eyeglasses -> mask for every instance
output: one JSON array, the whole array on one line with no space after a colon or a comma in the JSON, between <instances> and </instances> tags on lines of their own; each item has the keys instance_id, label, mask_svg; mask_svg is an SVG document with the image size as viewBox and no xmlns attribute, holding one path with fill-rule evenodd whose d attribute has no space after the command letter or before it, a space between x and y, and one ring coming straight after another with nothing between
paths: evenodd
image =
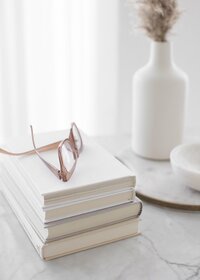
<instances>
[{"instance_id":1,"label":"eyeglasses","mask_svg":"<svg viewBox=\"0 0 200 280\"><path fill-rule=\"evenodd\" d=\"M80 132L78 128L75 123L72 123L69 134L68 138L62 141L60 141L43 146L39 148L36 147L33 130L33 128L31 125L31 131L32 141L34 149L25 152L19 153L14 153L7 151L3 149L0 149L0 153L16 156L25 155L36 153L38 156L42 161L55 176L59 179L65 182L69 180L71 177L74 171L76 166L77 160L83 148L83 144ZM58 169L43 158L40 152L54 149L57 148L58 152L58 157L60 165L60 169Z\"/></svg>"}]
</instances>

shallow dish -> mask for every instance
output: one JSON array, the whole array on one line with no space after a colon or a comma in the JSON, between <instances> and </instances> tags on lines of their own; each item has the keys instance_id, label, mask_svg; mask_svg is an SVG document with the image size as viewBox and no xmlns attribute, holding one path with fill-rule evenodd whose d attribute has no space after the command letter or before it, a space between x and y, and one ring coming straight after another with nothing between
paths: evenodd
<instances>
[{"instance_id":1,"label":"shallow dish","mask_svg":"<svg viewBox=\"0 0 200 280\"><path fill-rule=\"evenodd\" d=\"M179 177L182 182L186 185L196 190L200 191L200 143L194 143L192 144L186 144L178 146L172 150L172 151L170 155L170 159L173 170L177 177Z\"/></svg>"}]
</instances>

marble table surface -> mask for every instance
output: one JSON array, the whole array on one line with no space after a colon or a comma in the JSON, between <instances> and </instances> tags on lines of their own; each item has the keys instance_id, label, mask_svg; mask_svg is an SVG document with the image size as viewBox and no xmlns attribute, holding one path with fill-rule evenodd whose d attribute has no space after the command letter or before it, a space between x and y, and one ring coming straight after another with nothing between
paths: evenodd
<instances>
[{"instance_id":1,"label":"marble table surface","mask_svg":"<svg viewBox=\"0 0 200 280\"><path fill-rule=\"evenodd\" d=\"M191 279L195 280L200 279L200 212L189 212L165 208L145 203L144 206L140 226L141 235L136 237L114 243L47 262L41 260L32 245L9 206L0 192L0 280L35 280L70 279L85 280L90 279L94 280L121 279L126 280L133 279L156 280ZM98 138L99 142L103 144L115 155L124 147L128 148L130 139L125 137L117 140L110 138L104 139Z\"/></svg>"}]
</instances>

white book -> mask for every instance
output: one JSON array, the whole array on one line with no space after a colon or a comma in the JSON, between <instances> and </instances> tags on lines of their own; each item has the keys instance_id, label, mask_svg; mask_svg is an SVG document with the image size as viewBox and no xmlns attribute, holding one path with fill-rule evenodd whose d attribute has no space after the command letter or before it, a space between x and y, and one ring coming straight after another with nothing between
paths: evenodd
<instances>
[{"instance_id":1,"label":"white book","mask_svg":"<svg viewBox=\"0 0 200 280\"><path fill-rule=\"evenodd\" d=\"M135 187L135 174L116 159L102 147L85 135L82 135L84 147L83 150L78 159L77 165L73 175L68 182L63 182L57 179L36 155L23 156L19 157L7 157L10 168L9 172L12 174L12 165L15 165L23 178L23 185L21 185L22 191L29 193L31 198L34 194L41 206L53 206L66 201L70 201L74 199L80 199L80 197L102 194L103 193ZM60 140L64 139L68 136L68 132L64 131L56 132L36 135L36 144L38 147ZM27 138L16 139L7 143L7 149L14 151L22 151L32 149L31 136ZM43 152L44 158L54 165L59 167L57 150L52 150L54 151ZM4 161L6 161L6 155L4 156Z\"/></svg>"},{"instance_id":2,"label":"white book","mask_svg":"<svg viewBox=\"0 0 200 280\"><path fill-rule=\"evenodd\" d=\"M58 205L41 207L41 205L34 195L30 193L24 188L23 179L19 172L15 168L13 165L12 170L12 175L9 171L8 164L6 161L2 167L3 173L3 177L7 177L11 183L8 184L8 188L13 184L14 184L18 194L18 201L21 203L19 196L20 196L20 192L24 196L37 215L41 222L45 224L55 221L67 218L86 213L88 213L113 206L120 205L133 201L135 194L135 188L128 188L120 190L110 192L106 192L102 194L90 195L82 197L78 199L69 200L62 203Z\"/></svg>"},{"instance_id":3,"label":"white book","mask_svg":"<svg viewBox=\"0 0 200 280\"><path fill-rule=\"evenodd\" d=\"M21 210L28 221L34 229L42 241L44 243L45 243L68 236L96 229L103 226L110 225L115 223L124 221L131 218L138 218L142 210L142 204L140 200L136 198L135 202L127 203L123 205L112 207L102 210L95 211L91 213L81 215L71 218L64 219L60 221L53 222L46 224L46 228L35 213L33 209L29 204L24 196L18 190L15 183L9 179L8 175L4 174L4 176L2 180L4 184L4 189L6 189L9 194L14 202ZM17 202L20 201L20 204Z\"/></svg>"},{"instance_id":4,"label":"white book","mask_svg":"<svg viewBox=\"0 0 200 280\"><path fill-rule=\"evenodd\" d=\"M106 208L107 207L119 205L133 200L135 196L135 175L104 149L89 138L83 135L84 148L82 153L79 158L75 172L69 182L63 182L59 180L46 168L37 155L33 155L20 157L10 157L4 156L4 160L3 164L7 170L10 176L15 182L22 193L25 194L26 198L35 210L36 213L41 220L46 223L65 218ZM43 134L36 137L37 145L41 146L66 137L64 131L55 133ZM18 151L26 150L31 148L29 138L23 139L13 141L9 146L13 150L12 146L19 144ZM56 150L43 153L43 156L55 165L58 159Z\"/></svg>"},{"instance_id":5,"label":"white book","mask_svg":"<svg viewBox=\"0 0 200 280\"><path fill-rule=\"evenodd\" d=\"M35 248L42 259L48 260L52 259L77 252L109 243L116 241L134 236L138 234L138 219L130 219L126 221L104 227L87 232L81 234L68 237L55 241L45 244L43 243L37 234L24 215L22 211L18 205L6 189L4 193L10 205L14 212L30 239Z\"/></svg>"}]
</instances>

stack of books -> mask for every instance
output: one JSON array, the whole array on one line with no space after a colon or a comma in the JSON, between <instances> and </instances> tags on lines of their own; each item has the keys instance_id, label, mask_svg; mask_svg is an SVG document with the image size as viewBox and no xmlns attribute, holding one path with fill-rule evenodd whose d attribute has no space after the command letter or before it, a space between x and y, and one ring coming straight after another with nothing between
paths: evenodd
<instances>
[{"instance_id":1,"label":"stack of books","mask_svg":"<svg viewBox=\"0 0 200 280\"><path fill-rule=\"evenodd\" d=\"M88 137L83 135L83 142L84 148L78 159L77 165L73 175L68 182L62 182L51 173L42 162L37 155L22 156L18 157L2 156L2 182L4 195L39 254L43 259L47 260L105 244L137 235L139 219L142 209L142 203L135 195L135 175L104 149ZM36 135L37 146L41 146L52 142L66 138L66 131ZM31 139L26 139L22 138L9 143L6 148L16 152L16 146L20 152L32 148ZM58 159L57 150L43 152L43 157L53 164L58 166Z\"/></svg>"}]
</instances>

